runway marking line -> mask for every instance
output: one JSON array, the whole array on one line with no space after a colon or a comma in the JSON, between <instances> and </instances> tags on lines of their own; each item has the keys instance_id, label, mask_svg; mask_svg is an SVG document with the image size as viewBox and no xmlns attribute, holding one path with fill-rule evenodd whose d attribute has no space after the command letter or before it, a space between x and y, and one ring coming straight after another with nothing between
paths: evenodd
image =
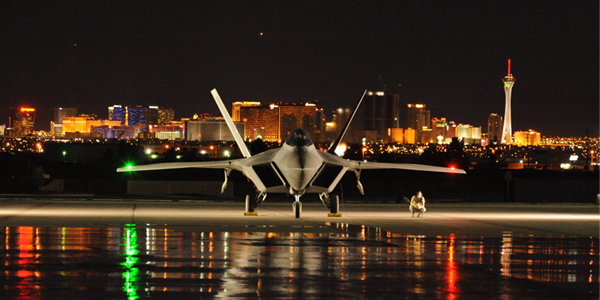
<instances>
[{"instance_id":1,"label":"runway marking line","mask_svg":"<svg viewBox=\"0 0 600 300\"><path fill-rule=\"evenodd\" d=\"M48 205L48 203L42 203L24 210L17 213L0 218L0 220L4 220L10 218L18 216L31 210L44 206Z\"/></svg>"}]
</instances>

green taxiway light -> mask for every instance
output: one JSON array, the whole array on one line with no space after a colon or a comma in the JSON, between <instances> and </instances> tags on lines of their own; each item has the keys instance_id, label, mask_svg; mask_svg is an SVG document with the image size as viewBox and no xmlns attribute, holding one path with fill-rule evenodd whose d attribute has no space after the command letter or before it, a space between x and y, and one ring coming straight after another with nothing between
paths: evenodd
<instances>
[{"instance_id":1,"label":"green taxiway light","mask_svg":"<svg viewBox=\"0 0 600 300\"><path fill-rule=\"evenodd\" d=\"M133 169L132 168L132 165L128 165L125 167L129 170Z\"/></svg>"}]
</instances>

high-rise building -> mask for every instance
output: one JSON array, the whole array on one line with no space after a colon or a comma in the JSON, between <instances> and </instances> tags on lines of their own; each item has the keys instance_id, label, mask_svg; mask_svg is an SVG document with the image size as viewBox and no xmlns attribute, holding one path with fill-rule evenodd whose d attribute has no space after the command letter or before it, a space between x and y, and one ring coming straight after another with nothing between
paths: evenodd
<instances>
[{"instance_id":1,"label":"high-rise building","mask_svg":"<svg viewBox=\"0 0 600 300\"><path fill-rule=\"evenodd\" d=\"M369 90L364 97L362 105L364 108L365 113L364 122L365 131L377 131L377 140L384 140L387 136L388 128L400 128L400 104L399 95L380 91L374 92Z\"/></svg>"},{"instance_id":2,"label":"high-rise building","mask_svg":"<svg viewBox=\"0 0 600 300\"><path fill-rule=\"evenodd\" d=\"M416 134L415 139L417 141L421 141L421 137L422 135L423 129L430 129L431 127L430 120L431 122L430 111L426 109L426 104L412 104L408 103L407 106L407 128L411 128L415 130Z\"/></svg>"},{"instance_id":3,"label":"high-rise building","mask_svg":"<svg viewBox=\"0 0 600 300\"><path fill-rule=\"evenodd\" d=\"M77 115L77 108L67 108L57 107L59 108L54 108L54 118L53 120L55 124L62 124L63 119L70 117L76 117Z\"/></svg>"},{"instance_id":4,"label":"high-rise building","mask_svg":"<svg viewBox=\"0 0 600 300\"><path fill-rule=\"evenodd\" d=\"M495 113L492 113L488 118L487 127L487 132L490 142L497 142L501 140L502 135L503 117Z\"/></svg>"},{"instance_id":5,"label":"high-rise building","mask_svg":"<svg viewBox=\"0 0 600 300\"><path fill-rule=\"evenodd\" d=\"M441 137L441 141L442 140L446 137L447 125L446 118L432 118L431 125L432 123L432 137L434 141L438 141L438 137L442 136Z\"/></svg>"},{"instance_id":6,"label":"high-rise building","mask_svg":"<svg viewBox=\"0 0 600 300\"><path fill-rule=\"evenodd\" d=\"M306 130L309 134L314 139L322 132L322 109L319 109L316 104L307 102L303 105L278 104L280 124L280 135L279 139L285 139L294 129L301 128Z\"/></svg>"},{"instance_id":7,"label":"high-rise building","mask_svg":"<svg viewBox=\"0 0 600 300\"><path fill-rule=\"evenodd\" d=\"M415 144L416 131L412 128L406 128L404 131L404 144Z\"/></svg>"},{"instance_id":8,"label":"high-rise building","mask_svg":"<svg viewBox=\"0 0 600 300\"><path fill-rule=\"evenodd\" d=\"M512 90L515 80L511 73L511 61L509 58L508 63L508 73L503 79L505 95L505 107L504 122L502 132L501 142L505 144L510 144L512 143L511 106L511 98Z\"/></svg>"},{"instance_id":9,"label":"high-rise building","mask_svg":"<svg viewBox=\"0 0 600 300\"><path fill-rule=\"evenodd\" d=\"M117 120L113 121L105 120L92 120L85 117L67 117L62 120L62 133L63 135L76 132L83 133L90 133L93 126L98 127L102 126L106 126L111 127L119 126L122 124Z\"/></svg>"},{"instance_id":10,"label":"high-rise building","mask_svg":"<svg viewBox=\"0 0 600 300\"><path fill-rule=\"evenodd\" d=\"M103 138L126 139L133 139L137 138L141 133L141 128L138 126L118 126L100 125L98 126L91 126L91 133L96 134L100 134Z\"/></svg>"},{"instance_id":11,"label":"high-rise building","mask_svg":"<svg viewBox=\"0 0 600 300\"><path fill-rule=\"evenodd\" d=\"M125 125L127 116L126 109L120 105L114 105L109 107L108 108L108 118L111 122L115 120L122 121L120 122Z\"/></svg>"},{"instance_id":12,"label":"high-rise building","mask_svg":"<svg viewBox=\"0 0 600 300\"><path fill-rule=\"evenodd\" d=\"M240 121L246 123L246 132L245 137L251 139L255 136L260 136L263 141L275 142L279 140L279 107L273 104L269 106L263 105L259 106L245 107L240 107ZM255 133L255 129L262 132L264 128L264 135L258 135Z\"/></svg>"},{"instance_id":13,"label":"high-rise building","mask_svg":"<svg viewBox=\"0 0 600 300\"><path fill-rule=\"evenodd\" d=\"M448 144L449 143L453 140L451 139L457 137L457 126L455 122L453 121L449 121L446 126L446 137L445 142L446 140Z\"/></svg>"},{"instance_id":14,"label":"high-rise building","mask_svg":"<svg viewBox=\"0 0 600 300\"><path fill-rule=\"evenodd\" d=\"M244 102L234 102L232 105L232 119L235 123L240 121L240 108L243 107L252 107L261 106L261 102L242 101Z\"/></svg>"},{"instance_id":15,"label":"high-rise building","mask_svg":"<svg viewBox=\"0 0 600 300\"><path fill-rule=\"evenodd\" d=\"M158 111L158 116L157 125L170 125L172 121L174 121L175 120L174 115L174 110L172 109L159 108Z\"/></svg>"},{"instance_id":16,"label":"high-rise building","mask_svg":"<svg viewBox=\"0 0 600 300\"><path fill-rule=\"evenodd\" d=\"M11 113L9 119L9 126L11 129L11 135L24 135L31 134L35 123L36 109L27 107L21 107L17 108L11 108Z\"/></svg>"},{"instance_id":17,"label":"high-rise building","mask_svg":"<svg viewBox=\"0 0 600 300\"><path fill-rule=\"evenodd\" d=\"M539 145L541 140L541 133L535 131L531 129L528 130L530 131L519 131L515 132L514 136L514 140L515 144L517 144L521 146L528 146Z\"/></svg>"},{"instance_id":18,"label":"high-rise building","mask_svg":"<svg viewBox=\"0 0 600 300\"><path fill-rule=\"evenodd\" d=\"M185 136L187 141L233 141L235 140L224 119L219 119L215 118L210 120L202 119L204 120L190 120L185 122ZM246 124L243 122L233 122L239 133L246 132Z\"/></svg>"},{"instance_id":19,"label":"high-rise building","mask_svg":"<svg viewBox=\"0 0 600 300\"><path fill-rule=\"evenodd\" d=\"M344 127L352 114L352 110L349 108L342 108L340 107L333 111L332 111L330 116L327 117L330 122L326 122L325 127L326 132L324 138L323 136L323 141L330 142L334 141L339 135L341 131ZM345 137L344 140L348 141ZM375 137L376 139L376 132Z\"/></svg>"},{"instance_id":20,"label":"high-rise building","mask_svg":"<svg viewBox=\"0 0 600 300\"><path fill-rule=\"evenodd\" d=\"M462 140L465 145L481 144L481 127L473 127L472 125L466 124L458 124L457 129L457 136L459 140Z\"/></svg>"},{"instance_id":21,"label":"high-rise building","mask_svg":"<svg viewBox=\"0 0 600 300\"><path fill-rule=\"evenodd\" d=\"M245 138L252 138L256 136L255 129L262 131L264 128L264 135L261 136L262 140L267 141L276 141L280 140L279 133L280 135L279 124L279 110L277 105L271 104L273 105L267 106L241 107L240 112L240 121L245 122L246 124L246 131Z\"/></svg>"},{"instance_id":22,"label":"high-rise building","mask_svg":"<svg viewBox=\"0 0 600 300\"><path fill-rule=\"evenodd\" d=\"M132 126L137 126L141 127L142 133L147 132L149 125L158 125L159 119L159 106L154 106L144 107L140 105L128 106L115 105L108 108L109 120L113 121L116 120L121 121L121 125Z\"/></svg>"},{"instance_id":23,"label":"high-rise building","mask_svg":"<svg viewBox=\"0 0 600 300\"><path fill-rule=\"evenodd\" d=\"M314 103L307 102L307 103L298 105L294 104L286 104L282 103L256 106L256 105L239 106L239 120L246 123L246 138L254 139L259 136L266 141L276 141L284 139L288 136L291 131L298 128L303 128L309 133L314 141L320 140L321 136L325 129L325 123L323 110Z\"/></svg>"},{"instance_id":24,"label":"high-rise building","mask_svg":"<svg viewBox=\"0 0 600 300\"><path fill-rule=\"evenodd\" d=\"M150 125L149 128L148 137L161 140L180 140L184 138L184 125L177 126L169 125Z\"/></svg>"},{"instance_id":25,"label":"high-rise building","mask_svg":"<svg viewBox=\"0 0 600 300\"><path fill-rule=\"evenodd\" d=\"M50 125L50 130L53 135L59 135L57 136L63 135L63 120L68 119L66 118L76 117L77 115L77 108L64 108L60 107L56 108L55 106L54 111L54 118Z\"/></svg>"}]
</instances>

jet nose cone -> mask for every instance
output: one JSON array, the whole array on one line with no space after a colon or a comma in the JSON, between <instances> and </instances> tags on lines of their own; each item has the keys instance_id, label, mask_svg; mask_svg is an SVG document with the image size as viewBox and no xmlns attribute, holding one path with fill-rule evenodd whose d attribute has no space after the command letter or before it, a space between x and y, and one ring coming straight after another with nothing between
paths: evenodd
<instances>
[{"instance_id":1,"label":"jet nose cone","mask_svg":"<svg viewBox=\"0 0 600 300\"><path fill-rule=\"evenodd\" d=\"M288 145L297 147L306 146L312 145L313 143L307 131L303 129L294 129L287 138L285 142Z\"/></svg>"}]
</instances>

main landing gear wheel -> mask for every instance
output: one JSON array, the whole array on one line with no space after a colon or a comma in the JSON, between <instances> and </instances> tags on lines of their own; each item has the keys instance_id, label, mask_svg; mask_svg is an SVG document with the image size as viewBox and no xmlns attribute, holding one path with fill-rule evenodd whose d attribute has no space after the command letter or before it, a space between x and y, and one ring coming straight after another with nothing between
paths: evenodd
<instances>
[{"instance_id":1,"label":"main landing gear wheel","mask_svg":"<svg viewBox=\"0 0 600 300\"><path fill-rule=\"evenodd\" d=\"M330 212L328 215L328 217L341 217L342 215L339 211L339 196L337 195L331 195L330 200Z\"/></svg>"},{"instance_id":2,"label":"main landing gear wheel","mask_svg":"<svg viewBox=\"0 0 600 300\"><path fill-rule=\"evenodd\" d=\"M245 204L245 210L244 215L247 216L257 216L257 212L255 212L256 206L255 207L255 202L250 195L246 195Z\"/></svg>"},{"instance_id":3,"label":"main landing gear wheel","mask_svg":"<svg viewBox=\"0 0 600 300\"><path fill-rule=\"evenodd\" d=\"M267 193L263 192L257 192L255 195L254 200L250 195L246 195L246 207L244 215L247 216L257 216L256 208L258 208L264 201L266 199Z\"/></svg>"}]
</instances>

